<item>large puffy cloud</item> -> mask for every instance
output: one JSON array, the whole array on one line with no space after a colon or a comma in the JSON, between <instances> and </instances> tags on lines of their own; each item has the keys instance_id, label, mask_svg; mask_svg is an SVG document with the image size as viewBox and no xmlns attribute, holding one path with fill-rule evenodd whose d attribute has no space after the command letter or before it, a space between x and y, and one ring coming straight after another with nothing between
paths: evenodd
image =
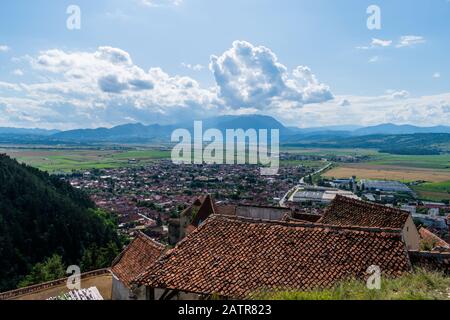
<instances>
[{"instance_id":1,"label":"large puffy cloud","mask_svg":"<svg viewBox=\"0 0 450 320\"><path fill-rule=\"evenodd\" d=\"M130 56L127 52L116 48L106 47L101 47L94 53L83 52L67 53L60 50L49 50L40 54L37 58L32 60L32 64L35 69L64 75L66 80L75 82L80 81L89 82L97 85L104 92L115 93L119 93L126 90L148 90L153 89L153 82L149 75L142 69L134 65Z\"/></svg>"},{"instance_id":2,"label":"large puffy cloud","mask_svg":"<svg viewBox=\"0 0 450 320\"><path fill-rule=\"evenodd\" d=\"M168 74L159 68L143 69L136 65L127 52L117 48L101 47L93 51L68 52L61 50L46 50L33 57L26 57L32 70L26 70L26 76L20 79L36 79L35 83L16 83L0 82L0 126L36 127L66 129L85 127L111 126L131 122L154 123L174 123L223 114L238 114L261 113L274 116L287 125L302 126L315 126L345 124L357 124L368 125L386 122L409 123L420 125L430 125L450 123L450 94L422 97L415 97L406 91L389 91L380 96L333 96L328 86L320 83L308 67L298 67L289 72L269 48L255 46L246 42L239 41L221 55L211 57L210 67L216 80L216 86L209 88L201 87L197 81L189 77ZM36 78L29 78L32 73Z\"/></svg>"},{"instance_id":3,"label":"large puffy cloud","mask_svg":"<svg viewBox=\"0 0 450 320\"><path fill-rule=\"evenodd\" d=\"M195 79L183 76L170 76L159 68L144 70L134 63L129 53L121 49L105 46L93 51L68 52L56 49L40 52L37 56L28 58L33 72L39 76L40 82L29 84L0 84L0 89L8 90L10 94L0 100L8 111L9 121L14 125L27 126L26 121L32 122L28 125L64 128L110 126L133 121L148 123L173 123L222 114L258 112L262 111L270 113L279 110L290 112L297 110L306 104L323 102L333 98L329 88L319 82L309 68L300 66L289 72L285 66L278 62L274 53L267 48L254 46L248 42L236 41L231 48L218 57L212 56L210 66L216 80L216 86L203 89ZM21 115L26 109L26 117L12 118L14 111Z\"/></svg>"},{"instance_id":4,"label":"large puffy cloud","mask_svg":"<svg viewBox=\"0 0 450 320\"><path fill-rule=\"evenodd\" d=\"M218 86L221 98L231 107L235 109L244 108L252 108L263 110L278 107L282 104L287 104L291 107L301 107L305 104L322 102L334 99L329 87L319 82L308 67L298 67L290 74L285 66L278 62L276 55L268 48L261 46L256 46L244 41L235 41L232 47L220 56L212 56L210 66Z\"/></svg>"},{"instance_id":5,"label":"large puffy cloud","mask_svg":"<svg viewBox=\"0 0 450 320\"><path fill-rule=\"evenodd\" d=\"M20 84L0 83L0 93L4 93L0 101L4 111L3 123L16 126L35 126L65 129L69 128L86 127L111 126L128 122L159 123L171 123L215 114L220 104L214 89L202 88L194 79L181 76L170 76L158 67L146 71L134 64L129 54L119 48L101 47L92 52L67 52L60 50L48 50L29 60L32 67L42 81L31 84ZM16 117L26 112L26 116Z\"/></svg>"}]
</instances>

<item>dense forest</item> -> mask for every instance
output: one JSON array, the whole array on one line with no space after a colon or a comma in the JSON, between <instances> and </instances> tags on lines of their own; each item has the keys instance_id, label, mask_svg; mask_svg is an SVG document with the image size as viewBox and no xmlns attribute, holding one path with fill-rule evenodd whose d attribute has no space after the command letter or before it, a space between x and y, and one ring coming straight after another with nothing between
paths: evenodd
<instances>
[{"instance_id":1,"label":"dense forest","mask_svg":"<svg viewBox=\"0 0 450 320\"><path fill-rule=\"evenodd\" d=\"M98 210L86 195L61 179L19 163L4 155L0 155L0 292L13 289L19 286L28 285L60 277L67 265L80 265L83 272L108 266L111 261L121 248L121 241L117 234L115 221L108 213Z\"/></svg>"}]
</instances>

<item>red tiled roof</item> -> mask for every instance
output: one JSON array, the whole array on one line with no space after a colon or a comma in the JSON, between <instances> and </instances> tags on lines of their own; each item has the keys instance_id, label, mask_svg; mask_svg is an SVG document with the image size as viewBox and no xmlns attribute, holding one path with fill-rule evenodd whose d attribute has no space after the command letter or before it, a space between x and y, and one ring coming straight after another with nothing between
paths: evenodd
<instances>
[{"instance_id":1,"label":"red tiled roof","mask_svg":"<svg viewBox=\"0 0 450 320\"><path fill-rule=\"evenodd\" d=\"M146 268L155 262L165 249L165 246L148 237L142 233L138 233L138 235L124 250L113 262L111 272L129 288L133 279L143 271Z\"/></svg>"},{"instance_id":2,"label":"red tiled roof","mask_svg":"<svg viewBox=\"0 0 450 320\"><path fill-rule=\"evenodd\" d=\"M231 298L245 298L262 290L279 289L291 289L304 290L331 285L338 281L350 276L365 279L368 267L377 264L386 275L396 276L410 270L410 264L405 245L398 230L375 231L367 228L358 228L352 229L323 225L280 222L264 222L253 220L214 215L170 251L163 254L157 262L137 278L137 283L157 288L165 288L208 295L213 294Z\"/></svg>"},{"instance_id":3,"label":"red tiled roof","mask_svg":"<svg viewBox=\"0 0 450 320\"><path fill-rule=\"evenodd\" d=\"M403 229L409 215L408 212L398 209L392 208L377 204L361 201L338 195L326 209L323 218L318 221L320 223L341 226L356 226L382 228Z\"/></svg>"},{"instance_id":4,"label":"red tiled roof","mask_svg":"<svg viewBox=\"0 0 450 320\"><path fill-rule=\"evenodd\" d=\"M434 248L441 249L450 249L450 245L438 236L427 229L423 227L421 228L420 228L419 232L421 239L427 242L429 242L433 244Z\"/></svg>"}]
</instances>

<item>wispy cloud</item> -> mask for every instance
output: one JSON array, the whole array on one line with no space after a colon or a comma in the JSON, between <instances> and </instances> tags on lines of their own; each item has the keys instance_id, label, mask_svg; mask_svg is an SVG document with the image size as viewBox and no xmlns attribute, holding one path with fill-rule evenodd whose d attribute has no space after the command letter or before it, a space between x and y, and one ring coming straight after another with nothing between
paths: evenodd
<instances>
[{"instance_id":1,"label":"wispy cloud","mask_svg":"<svg viewBox=\"0 0 450 320\"><path fill-rule=\"evenodd\" d=\"M116 10L114 11L106 12L105 15L108 19L118 20L127 21L133 18L129 15L120 10Z\"/></svg>"},{"instance_id":2,"label":"wispy cloud","mask_svg":"<svg viewBox=\"0 0 450 320\"><path fill-rule=\"evenodd\" d=\"M10 47L6 45L0 45L0 52L6 52L10 51Z\"/></svg>"},{"instance_id":3,"label":"wispy cloud","mask_svg":"<svg viewBox=\"0 0 450 320\"><path fill-rule=\"evenodd\" d=\"M374 47L387 47L391 46L391 45L393 41L391 40L385 40L374 38L373 37L371 45Z\"/></svg>"},{"instance_id":4,"label":"wispy cloud","mask_svg":"<svg viewBox=\"0 0 450 320\"><path fill-rule=\"evenodd\" d=\"M396 47L398 48L407 47L411 47L416 45L425 43L426 42L425 38L421 36L409 35L405 35L400 38L399 42Z\"/></svg>"},{"instance_id":5,"label":"wispy cloud","mask_svg":"<svg viewBox=\"0 0 450 320\"><path fill-rule=\"evenodd\" d=\"M200 71L204 69L205 67L203 65L199 64L191 64L182 62L181 65L183 67L187 69L189 69L195 71Z\"/></svg>"},{"instance_id":6,"label":"wispy cloud","mask_svg":"<svg viewBox=\"0 0 450 320\"><path fill-rule=\"evenodd\" d=\"M368 46L358 46L357 49L363 50L367 50L377 48L382 48L389 47L392 45L393 41L391 40L384 40L376 38L373 38L370 45Z\"/></svg>"},{"instance_id":7,"label":"wispy cloud","mask_svg":"<svg viewBox=\"0 0 450 320\"><path fill-rule=\"evenodd\" d=\"M17 76L23 76L24 74L24 72L20 69L16 69L11 73Z\"/></svg>"},{"instance_id":8,"label":"wispy cloud","mask_svg":"<svg viewBox=\"0 0 450 320\"><path fill-rule=\"evenodd\" d=\"M153 7L172 6L178 6L182 4L183 2L183 0L140 0L140 3L145 6L149 7Z\"/></svg>"},{"instance_id":9,"label":"wispy cloud","mask_svg":"<svg viewBox=\"0 0 450 320\"><path fill-rule=\"evenodd\" d=\"M440 125L450 123L450 93L446 93L438 95L415 97L410 97L399 99L394 99L391 92L384 95L376 96L358 96L354 95L336 96L337 101L342 101L347 100L352 102L344 108L340 107L338 112L336 109L336 104L332 102L328 102L320 104L307 105L294 115L284 115L280 114L278 117L286 123L292 121L292 125L305 126L303 127L335 125L336 123L347 124L357 124L365 126L376 125L382 123L409 124L424 126L429 126Z\"/></svg>"},{"instance_id":10,"label":"wispy cloud","mask_svg":"<svg viewBox=\"0 0 450 320\"><path fill-rule=\"evenodd\" d=\"M421 36L409 35L404 35L406 36L401 36L398 42L395 46L396 48L411 47L417 45L422 44L426 42L425 38ZM368 50L380 48L387 48L392 46L394 42L394 41L390 40L386 40L375 38L373 38L370 44L371 45L361 46L357 46L356 49L363 50Z\"/></svg>"},{"instance_id":11,"label":"wispy cloud","mask_svg":"<svg viewBox=\"0 0 450 320\"><path fill-rule=\"evenodd\" d=\"M390 94L393 99L405 99L409 97L410 95L410 93L408 91L404 90L397 91L393 90L388 90L387 93Z\"/></svg>"},{"instance_id":12,"label":"wispy cloud","mask_svg":"<svg viewBox=\"0 0 450 320\"><path fill-rule=\"evenodd\" d=\"M440 78L441 76L442 75L438 72L435 72L432 77L436 79Z\"/></svg>"}]
</instances>

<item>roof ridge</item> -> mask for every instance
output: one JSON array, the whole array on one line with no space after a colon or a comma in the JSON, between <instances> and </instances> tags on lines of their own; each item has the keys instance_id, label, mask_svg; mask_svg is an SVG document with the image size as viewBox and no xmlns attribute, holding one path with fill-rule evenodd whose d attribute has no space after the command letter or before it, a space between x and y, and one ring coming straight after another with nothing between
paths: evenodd
<instances>
[{"instance_id":1,"label":"roof ridge","mask_svg":"<svg viewBox=\"0 0 450 320\"><path fill-rule=\"evenodd\" d=\"M341 195L337 195L333 202L343 201L348 202L355 204L369 206L375 208L379 208L388 211L395 211L404 214L408 214L410 213L406 211L399 208L391 207L386 206L381 204L369 202L368 201L360 200L355 199L347 197Z\"/></svg>"},{"instance_id":2,"label":"roof ridge","mask_svg":"<svg viewBox=\"0 0 450 320\"><path fill-rule=\"evenodd\" d=\"M252 207L259 208L272 209L281 210L292 211L292 209L287 207L271 206L261 205L243 204L239 204L235 206L238 207Z\"/></svg>"},{"instance_id":3,"label":"roof ridge","mask_svg":"<svg viewBox=\"0 0 450 320\"><path fill-rule=\"evenodd\" d=\"M263 223L267 224L284 226L289 227L302 227L314 229L315 228L326 229L330 229L344 231L362 232L373 233L389 233L397 235L401 235L401 229L393 228L370 227L360 226L343 226L327 224L310 222L300 221L302 220L291 219L284 221L276 221L244 217L232 216L228 216L217 214L208 219L219 219L232 221L236 222L251 223Z\"/></svg>"},{"instance_id":4,"label":"roof ridge","mask_svg":"<svg viewBox=\"0 0 450 320\"><path fill-rule=\"evenodd\" d=\"M144 240L148 241L152 244L158 247L165 248L165 245L157 241L146 234L140 231L138 231L138 234L136 238L134 239L141 238Z\"/></svg>"},{"instance_id":5,"label":"roof ridge","mask_svg":"<svg viewBox=\"0 0 450 320\"><path fill-rule=\"evenodd\" d=\"M150 237L144 233L140 231L138 231L137 235L120 253L112 262L111 264L111 268L118 264L121 260L124 255L129 249L136 240L140 239L145 241L149 244L153 246L157 249L164 249L166 246L163 244L158 242Z\"/></svg>"}]
</instances>

